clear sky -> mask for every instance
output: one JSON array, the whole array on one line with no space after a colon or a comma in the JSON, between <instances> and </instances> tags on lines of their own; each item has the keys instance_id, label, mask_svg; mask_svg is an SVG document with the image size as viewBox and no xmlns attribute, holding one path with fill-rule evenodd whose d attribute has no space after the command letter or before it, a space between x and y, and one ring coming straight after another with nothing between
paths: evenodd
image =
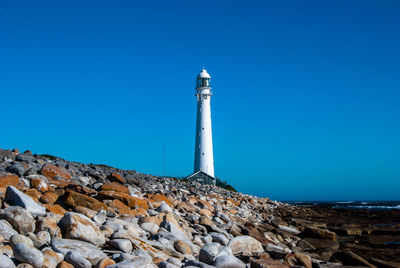
<instances>
[{"instance_id":1,"label":"clear sky","mask_svg":"<svg viewBox=\"0 0 400 268\"><path fill-rule=\"evenodd\" d=\"M166 174L178 176L189 175L193 170L195 134L196 102L194 94L195 77L204 65L212 77L213 87L212 110L215 168L216 175L243 192L280 200L377 200L400 199L400 1L306 1L302 0L258 1L127 1L113 0L79 1L37 1L1 0L0 5L0 95L1 105L0 148L30 150L35 153L56 155L70 160L88 163L103 163L121 168L159 175L163 174L163 145L166 149Z\"/></svg>"}]
</instances>

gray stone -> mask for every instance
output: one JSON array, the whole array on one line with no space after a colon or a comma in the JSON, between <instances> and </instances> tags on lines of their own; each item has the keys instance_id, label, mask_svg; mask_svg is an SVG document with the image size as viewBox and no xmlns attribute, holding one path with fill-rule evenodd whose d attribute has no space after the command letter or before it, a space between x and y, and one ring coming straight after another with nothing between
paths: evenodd
<instances>
[{"instance_id":1,"label":"gray stone","mask_svg":"<svg viewBox=\"0 0 400 268\"><path fill-rule=\"evenodd\" d=\"M222 234L214 232L211 232L210 234L212 238L212 241L215 242L220 243L220 244L225 246L228 245L229 241L229 239L225 236Z\"/></svg>"},{"instance_id":2,"label":"gray stone","mask_svg":"<svg viewBox=\"0 0 400 268\"><path fill-rule=\"evenodd\" d=\"M64 239L53 237L51 241L51 246L54 251L61 253L65 255L70 251L79 249L79 253L93 265L97 264L101 260L108 256L97 247L92 244L85 242L76 240Z\"/></svg>"},{"instance_id":3,"label":"gray stone","mask_svg":"<svg viewBox=\"0 0 400 268\"><path fill-rule=\"evenodd\" d=\"M25 209L21 207L17 206L11 206L1 210L0 211L0 218L8 221L18 233L25 234L29 232L34 232L35 228L35 221L30 213Z\"/></svg>"},{"instance_id":4,"label":"gray stone","mask_svg":"<svg viewBox=\"0 0 400 268\"><path fill-rule=\"evenodd\" d=\"M33 247L29 247L29 246L25 244L20 243L15 245L14 246L13 248L14 256L18 261L30 264L31 265L36 268L41 268L43 264L44 258L42 252L37 249Z\"/></svg>"},{"instance_id":5,"label":"gray stone","mask_svg":"<svg viewBox=\"0 0 400 268\"><path fill-rule=\"evenodd\" d=\"M0 233L6 241L10 239L12 235L18 234L18 232L17 231L13 229L12 225L7 221L3 219L1 219L0 222Z\"/></svg>"},{"instance_id":6,"label":"gray stone","mask_svg":"<svg viewBox=\"0 0 400 268\"><path fill-rule=\"evenodd\" d=\"M109 243L111 246L124 252L127 253L131 252L133 248L132 243L127 239L114 239L110 241L109 242Z\"/></svg>"},{"instance_id":7,"label":"gray stone","mask_svg":"<svg viewBox=\"0 0 400 268\"><path fill-rule=\"evenodd\" d=\"M145 222L141 224L140 227L144 230L148 232L153 235L157 234L158 230L159 230L159 226L151 222Z\"/></svg>"},{"instance_id":8,"label":"gray stone","mask_svg":"<svg viewBox=\"0 0 400 268\"><path fill-rule=\"evenodd\" d=\"M230 220L229 216L224 213L220 211L217 211L215 214L215 215L227 223L231 221Z\"/></svg>"},{"instance_id":9,"label":"gray stone","mask_svg":"<svg viewBox=\"0 0 400 268\"><path fill-rule=\"evenodd\" d=\"M46 213L46 209L42 206L38 204L29 196L23 193L16 188L12 186L8 186L6 190L6 202L11 205L15 206L19 206L27 210L33 217L40 216L44 216Z\"/></svg>"},{"instance_id":10,"label":"gray stone","mask_svg":"<svg viewBox=\"0 0 400 268\"><path fill-rule=\"evenodd\" d=\"M65 261L66 261L71 264L74 265L75 268L90 268L92 267L91 263L82 256L79 252L75 251L69 251L65 256Z\"/></svg>"},{"instance_id":11,"label":"gray stone","mask_svg":"<svg viewBox=\"0 0 400 268\"><path fill-rule=\"evenodd\" d=\"M10 166L6 168L6 171L16 174L20 177L23 176L26 170L24 166L19 162L12 162L14 163Z\"/></svg>"},{"instance_id":12,"label":"gray stone","mask_svg":"<svg viewBox=\"0 0 400 268\"><path fill-rule=\"evenodd\" d=\"M12 236L11 235L10 241L10 245L12 248L16 245L19 244L24 244L28 246L29 247L34 247L33 241L28 237L23 235L17 234Z\"/></svg>"},{"instance_id":13,"label":"gray stone","mask_svg":"<svg viewBox=\"0 0 400 268\"><path fill-rule=\"evenodd\" d=\"M199 259L200 261L208 264L212 264L213 263L215 258L218 254L219 252L220 244L219 243L211 242L213 243L208 243L203 246L200 250L199 255Z\"/></svg>"},{"instance_id":14,"label":"gray stone","mask_svg":"<svg viewBox=\"0 0 400 268\"><path fill-rule=\"evenodd\" d=\"M30 164L34 162L36 159L31 155L24 154L20 154L16 156L16 160L18 161L25 162Z\"/></svg>"},{"instance_id":15,"label":"gray stone","mask_svg":"<svg viewBox=\"0 0 400 268\"><path fill-rule=\"evenodd\" d=\"M192 267L209 268L215 268L215 266L207 264L203 262L195 260L191 260L187 262L186 262L183 267Z\"/></svg>"},{"instance_id":16,"label":"gray stone","mask_svg":"<svg viewBox=\"0 0 400 268\"><path fill-rule=\"evenodd\" d=\"M170 258L167 259L167 263L168 262L175 265L180 267L182 264L180 260L175 258L170 257Z\"/></svg>"},{"instance_id":17,"label":"gray stone","mask_svg":"<svg viewBox=\"0 0 400 268\"><path fill-rule=\"evenodd\" d=\"M218 268L246 268L246 265L240 260L234 256L230 255L224 255L216 258L214 262L214 266Z\"/></svg>"},{"instance_id":18,"label":"gray stone","mask_svg":"<svg viewBox=\"0 0 400 268\"><path fill-rule=\"evenodd\" d=\"M156 211L160 213L163 212L173 212L172 208L166 204L164 203L161 204L161 205L156 208Z\"/></svg>"},{"instance_id":19,"label":"gray stone","mask_svg":"<svg viewBox=\"0 0 400 268\"><path fill-rule=\"evenodd\" d=\"M158 267L161 268L179 268L182 266L178 266L168 262L163 261L165 262L161 262Z\"/></svg>"},{"instance_id":20,"label":"gray stone","mask_svg":"<svg viewBox=\"0 0 400 268\"><path fill-rule=\"evenodd\" d=\"M142 250L137 250L133 252L132 251L131 257L128 259L113 265L107 266L107 268L129 268L133 267L138 268L154 268L158 267L153 263L152 264L152 259L150 255L146 252Z\"/></svg>"},{"instance_id":21,"label":"gray stone","mask_svg":"<svg viewBox=\"0 0 400 268\"><path fill-rule=\"evenodd\" d=\"M16 267L12 260L7 256L2 254L0 256L0 263L2 268L14 268Z\"/></svg>"},{"instance_id":22,"label":"gray stone","mask_svg":"<svg viewBox=\"0 0 400 268\"><path fill-rule=\"evenodd\" d=\"M214 242L211 240L213 240L211 235L207 234L205 235L201 238L201 239L204 244L210 243Z\"/></svg>"}]
</instances>

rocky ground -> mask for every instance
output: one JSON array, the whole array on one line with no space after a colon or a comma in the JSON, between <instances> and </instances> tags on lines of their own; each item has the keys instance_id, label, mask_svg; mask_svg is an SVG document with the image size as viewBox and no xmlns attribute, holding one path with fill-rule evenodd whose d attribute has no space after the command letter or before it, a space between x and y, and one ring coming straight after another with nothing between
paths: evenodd
<instances>
[{"instance_id":1,"label":"rocky ground","mask_svg":"<svg viewBox=\"0 0 400 268\"><path fill-rule=\"evenodd\" d=\"M121 170L102 165L89 165L73 162L50 156L33 155L28 151L20 154L17 150L0 150L0 267L110 267L163 267L167 268L186 267L255 268L314 267L400 267L397 258L388 256L364 258L360 249L345 246L342 233L351 229L335 229L336 225L330 222L324 222L324 213L308 208L298 207L266 199L229 191L213 186L204 186L171 178L160 178L131 171ZM354 237L364 235L355 231Z\"/></svg>"}]
</instances>

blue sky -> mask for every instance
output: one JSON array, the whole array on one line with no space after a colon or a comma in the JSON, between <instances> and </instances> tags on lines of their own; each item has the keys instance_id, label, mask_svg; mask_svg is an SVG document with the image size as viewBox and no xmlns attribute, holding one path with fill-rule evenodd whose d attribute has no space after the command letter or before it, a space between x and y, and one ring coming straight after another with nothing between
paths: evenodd
<instances>
[{"instance_id":1,"label":"blue sky","mask_svg":"<svg viewBox=\"0 0 400 268\"><path fill-rule=\"evenodd\" d=\"M212 104L215 174L243 192L280 200L382 200L399 199L400 177L400 5L399 1L121 1L34 1L2 0L0 4L0 84L2 119L0 130L0 148L30 149L35 153L56 155L69 160L91 163L103 163L121 168L159 175L163 174L163 146L166 147L166 174L181 176L192 173L194 157L196 99L194 95L194 83L197 74L204 65L212 76L214 94Z\"/></svg>"}]
</instances>

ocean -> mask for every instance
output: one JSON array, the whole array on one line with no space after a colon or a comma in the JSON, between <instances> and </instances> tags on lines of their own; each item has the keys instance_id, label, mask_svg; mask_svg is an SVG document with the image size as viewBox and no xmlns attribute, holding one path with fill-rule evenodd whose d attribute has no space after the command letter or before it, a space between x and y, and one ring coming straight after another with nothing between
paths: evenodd
<instances>
[{"instance_id":1,"label":"ocean","mask_svg":"<svg viewBox=\"0 0 400 268\"><path fill-rule=\"evenodd\" d=\"M391 210L393 209L400 210L400 201L287 201L284 203L288 203L293 205L309 207L327 207L335 209L354 209L377 210Z\"/></svg>"}]
</instances>

